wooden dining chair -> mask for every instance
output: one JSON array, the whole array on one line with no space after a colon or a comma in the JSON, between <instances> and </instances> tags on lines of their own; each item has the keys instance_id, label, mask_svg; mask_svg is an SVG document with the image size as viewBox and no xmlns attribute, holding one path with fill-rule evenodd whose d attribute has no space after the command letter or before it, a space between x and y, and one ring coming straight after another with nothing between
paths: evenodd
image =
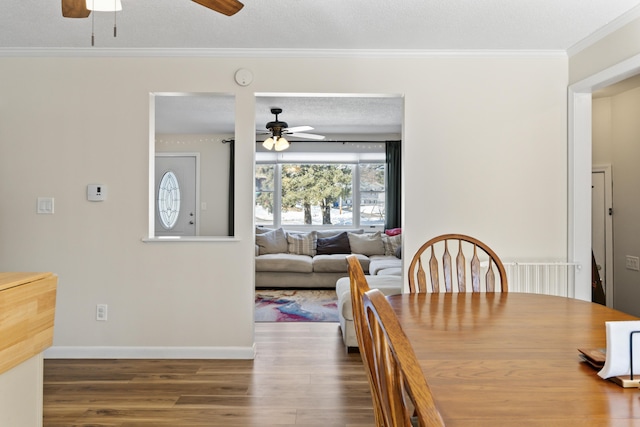
<instances>
[{"instance_id":1,"label":"wooden dining chair","mask_svg":"<svg viewBox=\"0 0 640 427\"><path fill-rule=\"evenodd\" d=\"M376 289L365 292L363 298L366 332L372 343L372 353L375 369L376 391L378 389L382 415L386 426L401 427L433 427L444 426L444 422L436 406L431 392L413 349L394 312L383 293Z\"/></svg>"},{"instance_id":2,"label":"wooden dining chair","mask_svg":"<svg viewBox=\"0 0 640 427\"><path fill-rule=\"evenodd\" d=\"M374 414L377 427L391 427L385 423L382 416L378 390L376 389L375 372L375 367L373 363L372 345L369 334L364 333L366 327L364 323L363 296L365 292L370 290L362 267L356 255L349 255L347 258L350 281L350 289L354 326L361 356L367 375L371 391L374 410Z\"/></svg>"},{"instance_id":3,"label":"wooden dining chair","mask_svg":"<svg viewBox=\"0 0 640 427\"><path fill-rule=\"evenodd\" d=\"M460 234L444 234L431 239L422 245L417 251L409 264L408 273L409 293L441 292L443 287L445 292L449 293L454 291L454 277L452 259L449 246L456 252L455 259L455 276L458 292L467 292L467 274L470 273L471 279L471 292L485 292L508 292L508 284L506 271L502 262L492 249L482 242L475 238ZM429 272L430 291L428 288L426 268ZM482 274L482 269L486 269L486 274ZM484 287L480 284L484 280Z\"/></svg>"}]
</instances>

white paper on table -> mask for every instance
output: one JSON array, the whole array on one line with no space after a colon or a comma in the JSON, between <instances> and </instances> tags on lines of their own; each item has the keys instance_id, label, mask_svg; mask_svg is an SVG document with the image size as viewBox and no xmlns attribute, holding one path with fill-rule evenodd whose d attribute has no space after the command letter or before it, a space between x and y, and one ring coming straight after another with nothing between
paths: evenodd
<instances>
[{"instance_id":1,"label":"white paper on table","mask_svg":"<svg viewBox=\"0 0 640 427\"><path fill-rule=\"evenodd\" d=\"M611 321L605 322L606 330L606 355L604 367L597 374L604 379L612 377L630 374L630 334L634 331L640 331L640 321ZM634 375L640 376L640 333L633 335L633 363Z\"/></svg>"}]
</instances>

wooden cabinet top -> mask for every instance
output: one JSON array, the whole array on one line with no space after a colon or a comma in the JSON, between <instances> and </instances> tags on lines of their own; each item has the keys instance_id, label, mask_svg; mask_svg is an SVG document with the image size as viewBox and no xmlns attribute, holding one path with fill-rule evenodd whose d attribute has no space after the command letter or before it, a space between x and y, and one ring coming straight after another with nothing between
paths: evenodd
<instances>
[{"instance_id":1,"label":"wooden cabinet top","mask_svg":"<svg viewBox=\"0 0 640 427\"><path fill-rule=\"evenodd\" d=\"M10 273L0 273L0 374L14 367L28 359L40 353L52 345L54 324L57 282L57 276L52 273Z\"/></svg>"},{"instance_id":2,"label":"wooden cabinet top","mask_svg":"<svg viewBox=\"0 0 640 427\"><path fill-rule=\"evenodd\" d=\"M33 282L53 275L53 273L47 272L43 273L33 272L0 272L0 291L27 283Z\"/></svg>"}]
</instances>

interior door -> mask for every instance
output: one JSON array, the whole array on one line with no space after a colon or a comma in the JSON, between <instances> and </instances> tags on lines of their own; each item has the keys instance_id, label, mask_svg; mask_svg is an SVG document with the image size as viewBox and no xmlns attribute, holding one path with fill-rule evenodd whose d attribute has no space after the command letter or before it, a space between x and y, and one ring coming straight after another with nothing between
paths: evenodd
<instances>
[{"instance_id":1,"label":"interior door","mask_svg":"<svg viewBox=\"0 0 640 427\"><path fill-rule=\"evenodd\" d=\"M612 235L610 194L611 190L610 178L606 170L594 169L592 173L592 248L596 264L606 297L607 306L612 307L613 305L612 253Z\"/></svg>"},{"instance_id":2,"label":"interior door","mask_svg":"<svg viewBox=\"0 0 640 427\"><path fill-rule=\"evenodd\" d=\"M155 236L197 236L196 188L197 184L197 157L193 155L183 155L163 153L155 156Z\"/></svg>"}]
</instances>

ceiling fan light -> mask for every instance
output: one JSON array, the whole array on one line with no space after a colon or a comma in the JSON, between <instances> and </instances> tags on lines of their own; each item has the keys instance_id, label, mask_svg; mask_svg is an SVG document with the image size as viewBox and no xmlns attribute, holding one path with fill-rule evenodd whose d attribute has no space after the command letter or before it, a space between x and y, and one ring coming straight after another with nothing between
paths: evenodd
<instances>
[{"instance_id":1,"label":"ceiling fan light","mask_svg":"<svg viewBox=\"0 0 640 427\"><path fill-rule=\"evenodd\" d=\"M121 0L86 0L86 7L87 9L99 12L110 12L121 11L122 7Z\"/></svg>"},{"instance_id":2,"label":"ceiling fan light","mask_svg":"<svg viewBox=\"0 0 640 427\"><path fill-rule=\"evenodd\" d=\"M290 145L288 141L284 138L282 137L278 137L275 143L275 151L281 151L286 150L289 146Z\"/></svg>"},{"instance_id":3,"label":"ceiling fan light","mask_svg":"<svg viewBox=\"0 0 640 427\"><path fill-rule=\"evenodd\" d=\"M265 149L270 150L274 147L275 142L273 138L269 137L271 138L266 139L262 144Z\"/></svg>"}]
</instances>

